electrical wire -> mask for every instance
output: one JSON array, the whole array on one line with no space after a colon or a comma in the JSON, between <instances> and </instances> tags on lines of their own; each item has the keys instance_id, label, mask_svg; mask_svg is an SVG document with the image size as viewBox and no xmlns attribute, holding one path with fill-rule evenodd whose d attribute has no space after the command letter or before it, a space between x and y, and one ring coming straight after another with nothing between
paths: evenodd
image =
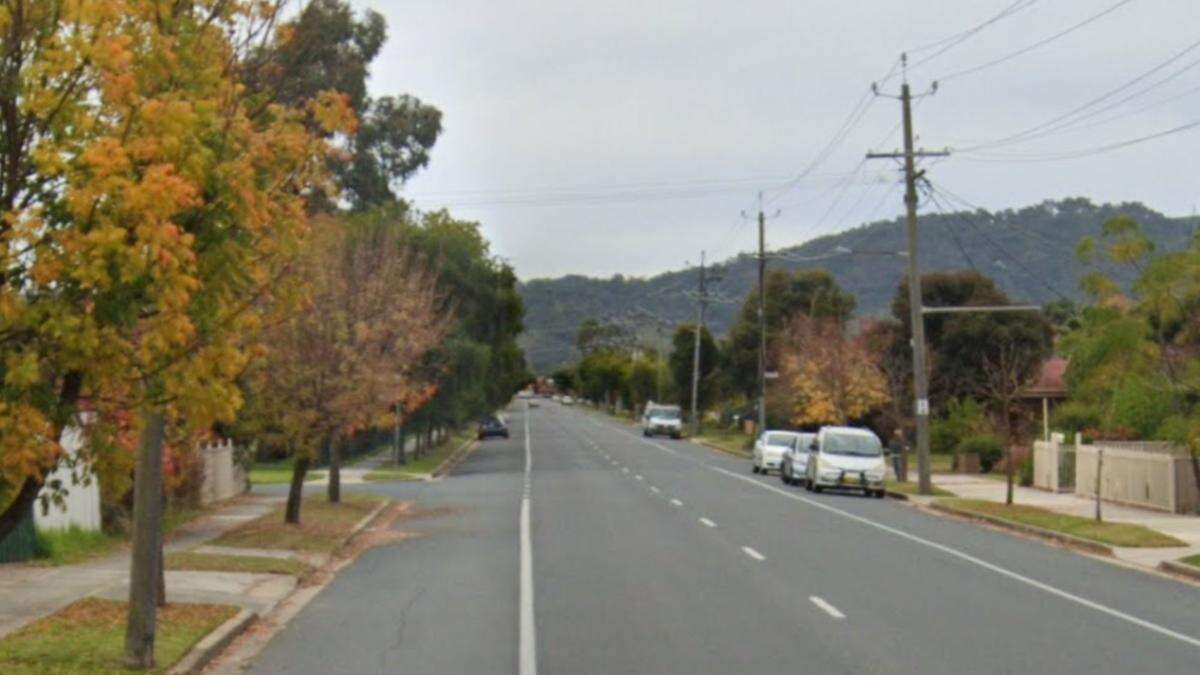
<instances>
[{"instance_id":1,"label":"electrical wire","mask_svg":"<svg viewBox=\"0 0 1200 675\"><path fill-rule=\"evenodd\" d=\"M1100 106L1107 100L1131 88L1186 56L1200 47L1199 39L1162 62L1111 90L1045 122L1008 136L961 149L967 151L1004 146L1044 137L1066 129L1077 123L1108 111L1146 94L1177 78L1200 64L1200 59L1191 61L1167 76L1116 101Z\"/></svg>"},{"instance_id":2,"label":"electrical wire","mask_svg":"<svg viewBox=\"0 0 1200 675\"><path fill-rule=\"evenodd\" d=\"M970 28L936 42L906 50L913 53L930 49L938 49L934 53L923 57L910 65L908 69L913 70L939 57L948 51L968 40L996 23L1036 4L1039 0L1016 0L990 18Z\"/></svg>"},{"instance_id":3,"label":"electrical wire","mask_svg":"<svg viewBox=\"0 0 1200 675\"><path fill-rule=\"evenodd\" d=\"M1200 128L1200 119L1173 128L1126 140L1087 148L1083 148L1056 153L1031 154L1009 153L959 153L962 157L970 161L1004 163L1024 163L1061 161L1084 158L1106 153Z\"/></svg>"},{"instance_id":4,"label":"electrical wire","mask_svg":"<svg viewBox=\"0 0 1200 675\"><path fill-rule=\"evenodd\" d=\"M1077 23L1048 37L1035 42L1020 49L978 65L951 72L935 79L943 82L987 69L1014 59L1060 39L1085 27L1109 15L1135 0L1121 0L1102 11L1092 15Z\"/></svg>"}]
</instances>

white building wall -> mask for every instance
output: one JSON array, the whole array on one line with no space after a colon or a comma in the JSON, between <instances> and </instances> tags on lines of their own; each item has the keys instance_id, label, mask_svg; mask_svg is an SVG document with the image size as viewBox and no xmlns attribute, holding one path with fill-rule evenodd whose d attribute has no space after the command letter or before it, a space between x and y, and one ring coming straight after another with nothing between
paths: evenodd
<instances>
[{"instance_id":1,"label":"white building wall","mask_svg":"<svg viewBox=\"0 0 1200 675\"><path fill-rule=\"evenodd\" d=\"M48 508L43 509L41 499L35 504L34 515L35 527L40 530L66 529L74 525L85 531L98 531L101 527L100 495L98 482L88 467L80 465L73 468L69 465L78 455L83 443L81 430L74 425L64 430L61 440L65 456L53 473L47 479L47 486L53 486L56 482L63 487L61 504L55 504L52 498L55 491L49 487L43 489L38 497L46 496Z\"/></svg>"}]
</instances>

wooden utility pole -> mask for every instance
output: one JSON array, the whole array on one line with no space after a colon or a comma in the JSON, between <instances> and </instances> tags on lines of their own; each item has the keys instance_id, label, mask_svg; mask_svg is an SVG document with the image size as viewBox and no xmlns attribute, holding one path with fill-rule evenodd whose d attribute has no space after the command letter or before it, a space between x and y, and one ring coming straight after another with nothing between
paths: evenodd
<instances>
[{"instance_id":1,"label":"wooden utility pole","mask_svg":"<svg viewBox=\"0 0 1200 675\"><path fill-rule=\"evenodd\" d=\"M758 194L758 288L759 292L758 313L760 340L757 369L759 389L757 417L756 436L761 434L766 429L766 359L767 335L765 274L766 269L765 232L765 215L763 209L763 196L761 190Z\"/></svg>"},{"instance_id":2,"label":"wooden utility pole","mask_svg":"<svg viewBox=\"0 0 1200 675\"><path fill-rule=\"evenodd\" d=\"M917 172L916 160L920 158L949 156L947 151L930 152L915 150L911 102L913 97L905 75L899 97L902 106L904 145L903 153L868 153L867 159L903 159L906 189L905 194L908 264L907 269L913 361L914 390L919 482L919 494L931 495L928 381L922 305L923 300L918 255L917 181L923 177L924 171ZM928 94L936 93L936 81ZM901 62L907 67L907 58L904 54ZM879 95L877 88L873 84L873 90Z\"/></svg>"},{"instance_id":3,"label":"wooden utility pole","mask_svg":"<svg viewBox=\"0 0 1200 675\"><path fill-rule=\"evenodd\" d=\"M705 253L702 249L700 258L699 277L698 314L695 332L693 358L691 397L691 428L692 436L698 436L700 432L699 416L699 392L701 348L702 333L704 325L707 302L705 259Z\"/></svg>"}]
</instances>

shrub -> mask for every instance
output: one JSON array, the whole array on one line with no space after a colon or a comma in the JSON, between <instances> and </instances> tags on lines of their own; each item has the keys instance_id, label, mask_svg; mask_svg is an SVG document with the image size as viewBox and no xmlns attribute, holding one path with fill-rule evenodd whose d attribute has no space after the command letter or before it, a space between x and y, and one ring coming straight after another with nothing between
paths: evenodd
<instances>
[{"instance_id":1,"label":"shrub","mask_svg":"<svg viewBox=\"0 0 1200 675\"><path fill-rule=\"evenodd\" d=\"M942 415L931 424L931 452L945 454L953 452L958 445L969 437L991 434L992 428L984 409L979 403L971 399L952 399L946 403Z\"/></svg>"},{"instance_id":2,"label":"shrub","mask_svg":"<svg viewBox=\"0 0 1200 675\"><path fill-rule=\"evenodd\" d=\"M968 437L960 442L955 450L960 454L973 453L978 454L980 461L980 468L983 473L989 473L999 463L1003 456L1003 443L995 436L988 433Z\"/></svg>"},{"instance_id":3,"label":"shrub","mask_svg":"<svg viewBox=\"0 0 1200 675\"><path fill-rule=\"evenodd\" d=\"M1029 487L1033 486L1034 480L1034 465L1032 456L1028 454L1021 462L1019 466L1019 484L1024 487Z\"/></svg>"},{"instance_id":4,"label":"shrub","mask_svg":"<svg viewBox=\"0 0 1200 675\"><path fill-rule=\"evenodd\" d=\"M1086 403L1075 401L1068 401L1057 406L1052 416L1052 427L1056 430L1063 432L1069 440L1077 433L1081 433L1085 430L1099 427L1101 416L1097 408Z\"/></svg>"}]
</instances>

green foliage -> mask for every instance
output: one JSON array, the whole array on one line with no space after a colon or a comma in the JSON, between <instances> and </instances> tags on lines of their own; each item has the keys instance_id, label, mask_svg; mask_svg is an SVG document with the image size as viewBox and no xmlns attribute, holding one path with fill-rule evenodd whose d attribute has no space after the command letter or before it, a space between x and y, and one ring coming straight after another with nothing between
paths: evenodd
<instances>
[{"instance_id":1,"label":"green foliage","mask_svg":"<svg viewBox=\"0 0 1200 675\"><path fill-rule=\"evenodd\" d=\"M633 359L626 364L623 376L629 404L633 410L640 410L647 401L654 399L657 393L659 382L659 373L661 366L658 359L654 357Z\"/></svg>"},{"instance_id":2,"label":"green foliage","mask_svg":"<svg viewBox=\"0 0 1200 675\"><path fill-rule=\"evenodd\" d=\"M951 399L944 407L943 414L931 422L931 452L939 454L952 453L964 440L978 436L991 434L993 430L992 425L981 405L973 399Z\"/></svg>"},{"instance_id":3,"label":"green foliage","mask_svg":"<svg viewBox=\"0 0 1200 675\"><path fill-rule=\"evenodd\" d=\"M932 365L929 391L934 406L951 398L969 397L981 400L998 397L997 368L1015 371L1010 379L1022 382L1032 377L1050 350L1052 331L1050 323L1040 314L1026 313L979 313L929 315L925 320L926 340ZM922 276L923 305L930 307L1010 304L1008 296L989 278L975 271L926 274ZM907 280L900 283L892 304L892 315L905 326L899 334L905 341L911 332ZM911 350L892 349L893 353L911 363Z\"/></svg>"},{"instance_id":4,"label":"green foliage","mask_svg":"<svg viewBox=\"0 0 1200 675\"><path fill-rule=\"evenodd\" d=\"M983 473L989 473L1001 460L1004 453L1002 441L996 436L991 434L983 434L968 437L961 441L955 450L959 455L975 453L980 457L980 468Z\"/></svg>"},{"instance_id":5,"label":"green foliage","mask_svg":"<svg viewBox=\"0 0 1200 675\"><path fill-rule=\"evenodd\" d=\"M1018 477L1019 485L1025 487L1031 487L1034 483L1034 462L1032 454L1028 454L1020 463L1018 471Z\"/></svg>"},{"instance_id":6,"label":"green foliage","mask_svg":"<svg viewBox=\"0 0 1200 675\"><path fill-rule=\"evenodd\" d=\"M1079 400L1068 400L1057 406L1051 416L1051 425L1055 430L1065 433L1070 440L1077 433L1081 433L1086 430L1100 428L1102 415L1099 410L1094 406Z\"/></svg>"},{"instance_id":7,"label":"green foliage","mask_svg":"<svg viewBox=\"0 0 1200 675\"><path fill-rule=\"evenodd\" d=\"M564 367L554 371L551 376L556 388L560 392L564 392L573 391L579 386L574 369Z\"/></svg>"},{"instance_id":8,"label":"green foliage","mask_svg":"<svg viewBox=\"0 0 1200 675\"><path fill-rule=\"evenodd\" d=\"M122 539L99 531L84 530L72 524L69 528L63 529L38 530L36 534L36 552L38 557L54 566L74 564L102 555L113 552L122 544Z\"/></svg>"},{"instance_id":9,"label":"green foliage","mask_svg":"<svg viewBox=\"0 0 1200 675\"><path fill-rule=\"evenodd\" d=\"M627 355L611 351L598 351L587 355L579 363L577 370L580 382L582 395L593 402L609 407L615 405L619 397L624 393L626 384L625 375L629 359Z\"/></svg>"}]
</instances>

